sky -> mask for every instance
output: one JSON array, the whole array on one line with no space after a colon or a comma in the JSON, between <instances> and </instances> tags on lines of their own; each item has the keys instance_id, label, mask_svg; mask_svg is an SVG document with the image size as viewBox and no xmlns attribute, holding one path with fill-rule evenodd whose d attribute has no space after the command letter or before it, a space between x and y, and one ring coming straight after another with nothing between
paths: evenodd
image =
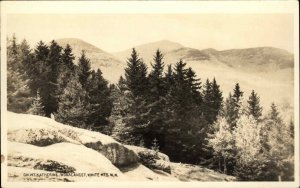
<instances>
[{"instance_id":1,"label":"sky","mask_svg":"<svg viewBox=\"0 0 300 188\"><path fill-rule=\"evenodd\" d=\"M24 38L34 47L39 40L48 42L54 39L65 38L79 38L96 46L108 52L115 52L122 51L137 45L144 44L161 40L168 40L180 43L185 46L199 49L212 48L219 50L268 46L284 49L290 52L293 52L294 41L293 14L67 14L9 14L7 17L7 33L10 37L14 32L16 36L20 40Z\"/></svg>"}]
</instances>

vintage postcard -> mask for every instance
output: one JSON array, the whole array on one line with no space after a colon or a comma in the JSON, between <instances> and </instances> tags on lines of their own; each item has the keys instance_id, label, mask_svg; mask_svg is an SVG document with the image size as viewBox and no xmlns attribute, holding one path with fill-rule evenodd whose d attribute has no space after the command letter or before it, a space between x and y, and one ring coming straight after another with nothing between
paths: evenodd
<instances>
[{"instance_id":1,"label":"vintage postcard","mask_svg":"<svg viewBox=\"0 0 300 188\"><path fill-rule=\"evenodd\" d=\"M158 187L186 187L299 187L299 10L297 1L219 1L103 1L61 1L47 2L25 1L21 2L3 1L1 8L1 187Z\"/></svg>"}]
</instances>

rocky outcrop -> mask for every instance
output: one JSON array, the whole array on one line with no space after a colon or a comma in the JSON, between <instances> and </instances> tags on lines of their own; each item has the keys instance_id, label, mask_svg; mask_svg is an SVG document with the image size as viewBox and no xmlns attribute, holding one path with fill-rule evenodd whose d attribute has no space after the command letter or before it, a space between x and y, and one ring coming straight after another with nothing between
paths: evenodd
<instances>
[{"instance_id":1,"label":"rocky outcrop","mask_svg":"<svg viewBox=\"0 0 300 188\"><path fill-rule=\"evenodd\" d=\"M162 153L136 146L124 145L116 141L111 137L100 133L73 127L59 123L49 118L32 115L18 114L7 112L7 133L8 143L7 147L6 162L2 165L7 165L8 181L62 181L67 182L80 181L84 182L91 181L97 182L117 180L128 181L179 181L179 179L183 181L232 181L233 179L229 176L212 171L199 166L175 163L171 163L168 156Z\"/></svg>"},{"instance_id":2,"label":"rocky outcrop","mask_svg":"<svg viewBox=\"0 0 300 188\"><path fill-rule=\"evenodd\" d=\"M53 144L65 142L74 144L83 145L99 152L109 159L113 165L120 166L124 166L136 164L138 163L138 157L136 153L126 147L108 136L100 133L78 128L73 127L59 123L49 118L31 115L17 114L9 112L8 115L8 140L15 142L30 144L37 146L48 146Z\"/></svg>"},{"instance_id":3,"label":"rocky outcrop","mask_svg":"<svg viewBox=\"0 0 300 188\"><path fill-rule=\"evenodd\" d=\"M134 151L139 157L139 161L144 165L149 168L153 170L161 170L170 174L171 174L171 170L169 157L166 155L160 152L156 152L152 150L146 148L128 145L126 145L126 147Z\"/></svg>"}]
</instances>

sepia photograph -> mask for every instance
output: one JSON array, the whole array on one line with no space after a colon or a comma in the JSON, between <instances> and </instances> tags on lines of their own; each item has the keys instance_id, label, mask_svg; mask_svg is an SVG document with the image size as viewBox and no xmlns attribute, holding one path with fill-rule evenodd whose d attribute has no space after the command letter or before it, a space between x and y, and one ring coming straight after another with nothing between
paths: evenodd
<instances>
[{"instance_id":1,"label":"sepia photograph","mask_svg":"<svg viewBox=\"0 0 300 188\"><path fill-rule=\"evenodd\" d=\"M1 187L55 186L54 182L63 187L80 185L101 187L118 186L203 187L241 186L262 187L269 185L280 187L299 187L299 19L298 2L204 2L146 2L60 2L8 2L1 2L1 175Z\"/></svg>"}]
</instances>

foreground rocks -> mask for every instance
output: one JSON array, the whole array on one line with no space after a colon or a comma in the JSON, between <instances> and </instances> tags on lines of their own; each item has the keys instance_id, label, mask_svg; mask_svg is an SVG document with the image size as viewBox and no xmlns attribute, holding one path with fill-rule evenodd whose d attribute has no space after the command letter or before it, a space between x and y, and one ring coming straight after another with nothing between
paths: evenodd
<instances>
[{"instance_id":1,"label":"foreground rocks","mask_svg":"<svg viewBox=\"0 0 300 188\"><path fill-rule=\"evenodd\" d=\"M126 146L126 147L134 151L139 157L139 161L144 165L149 168L153 170L160 170L168 173L171 174L171 170L169 157L166 155L162 153L158 152L145 148L135 146L127 145Z\"/></svg>"},{"instance_id":2,"label":"foreground rocks","mask_svg":"<svg viewBox=\"0 0 300 188\"><path fill-rule=\"evenodd\" d=\"M83 145L94 150L98 151L111 161L111 163L117 166L124 166L136 164L138 163L138 157L136 153L126 147L108 136L100 133L78 128L65 125L48 118L38 116L21 114L17 114L9 112L8 115L8 140L10 141L34 145L37 146L48 146L56 143L60 143L65 142L74 144Z\"/></svg>"},{"instance_id":3,"label":"foreground rocks","mask_svg":"<svg viewBox=\"0 0 300 188\"><path fill-rule=\"evenodd\" d=\"M231 181L235 179L228 176L197 166L175 163L171 163L168 156L162 153L136 146L124 145L116 141L111 137L103 134L62 124L48 118L33 115L19 114L7 112L7 136L8 140L7 145L7 162L2 165L7 165L8 181L63 181L67 182L74 181L112 181L116 180L121 181L217 181Z\"/></svg>"}]
</instances>

